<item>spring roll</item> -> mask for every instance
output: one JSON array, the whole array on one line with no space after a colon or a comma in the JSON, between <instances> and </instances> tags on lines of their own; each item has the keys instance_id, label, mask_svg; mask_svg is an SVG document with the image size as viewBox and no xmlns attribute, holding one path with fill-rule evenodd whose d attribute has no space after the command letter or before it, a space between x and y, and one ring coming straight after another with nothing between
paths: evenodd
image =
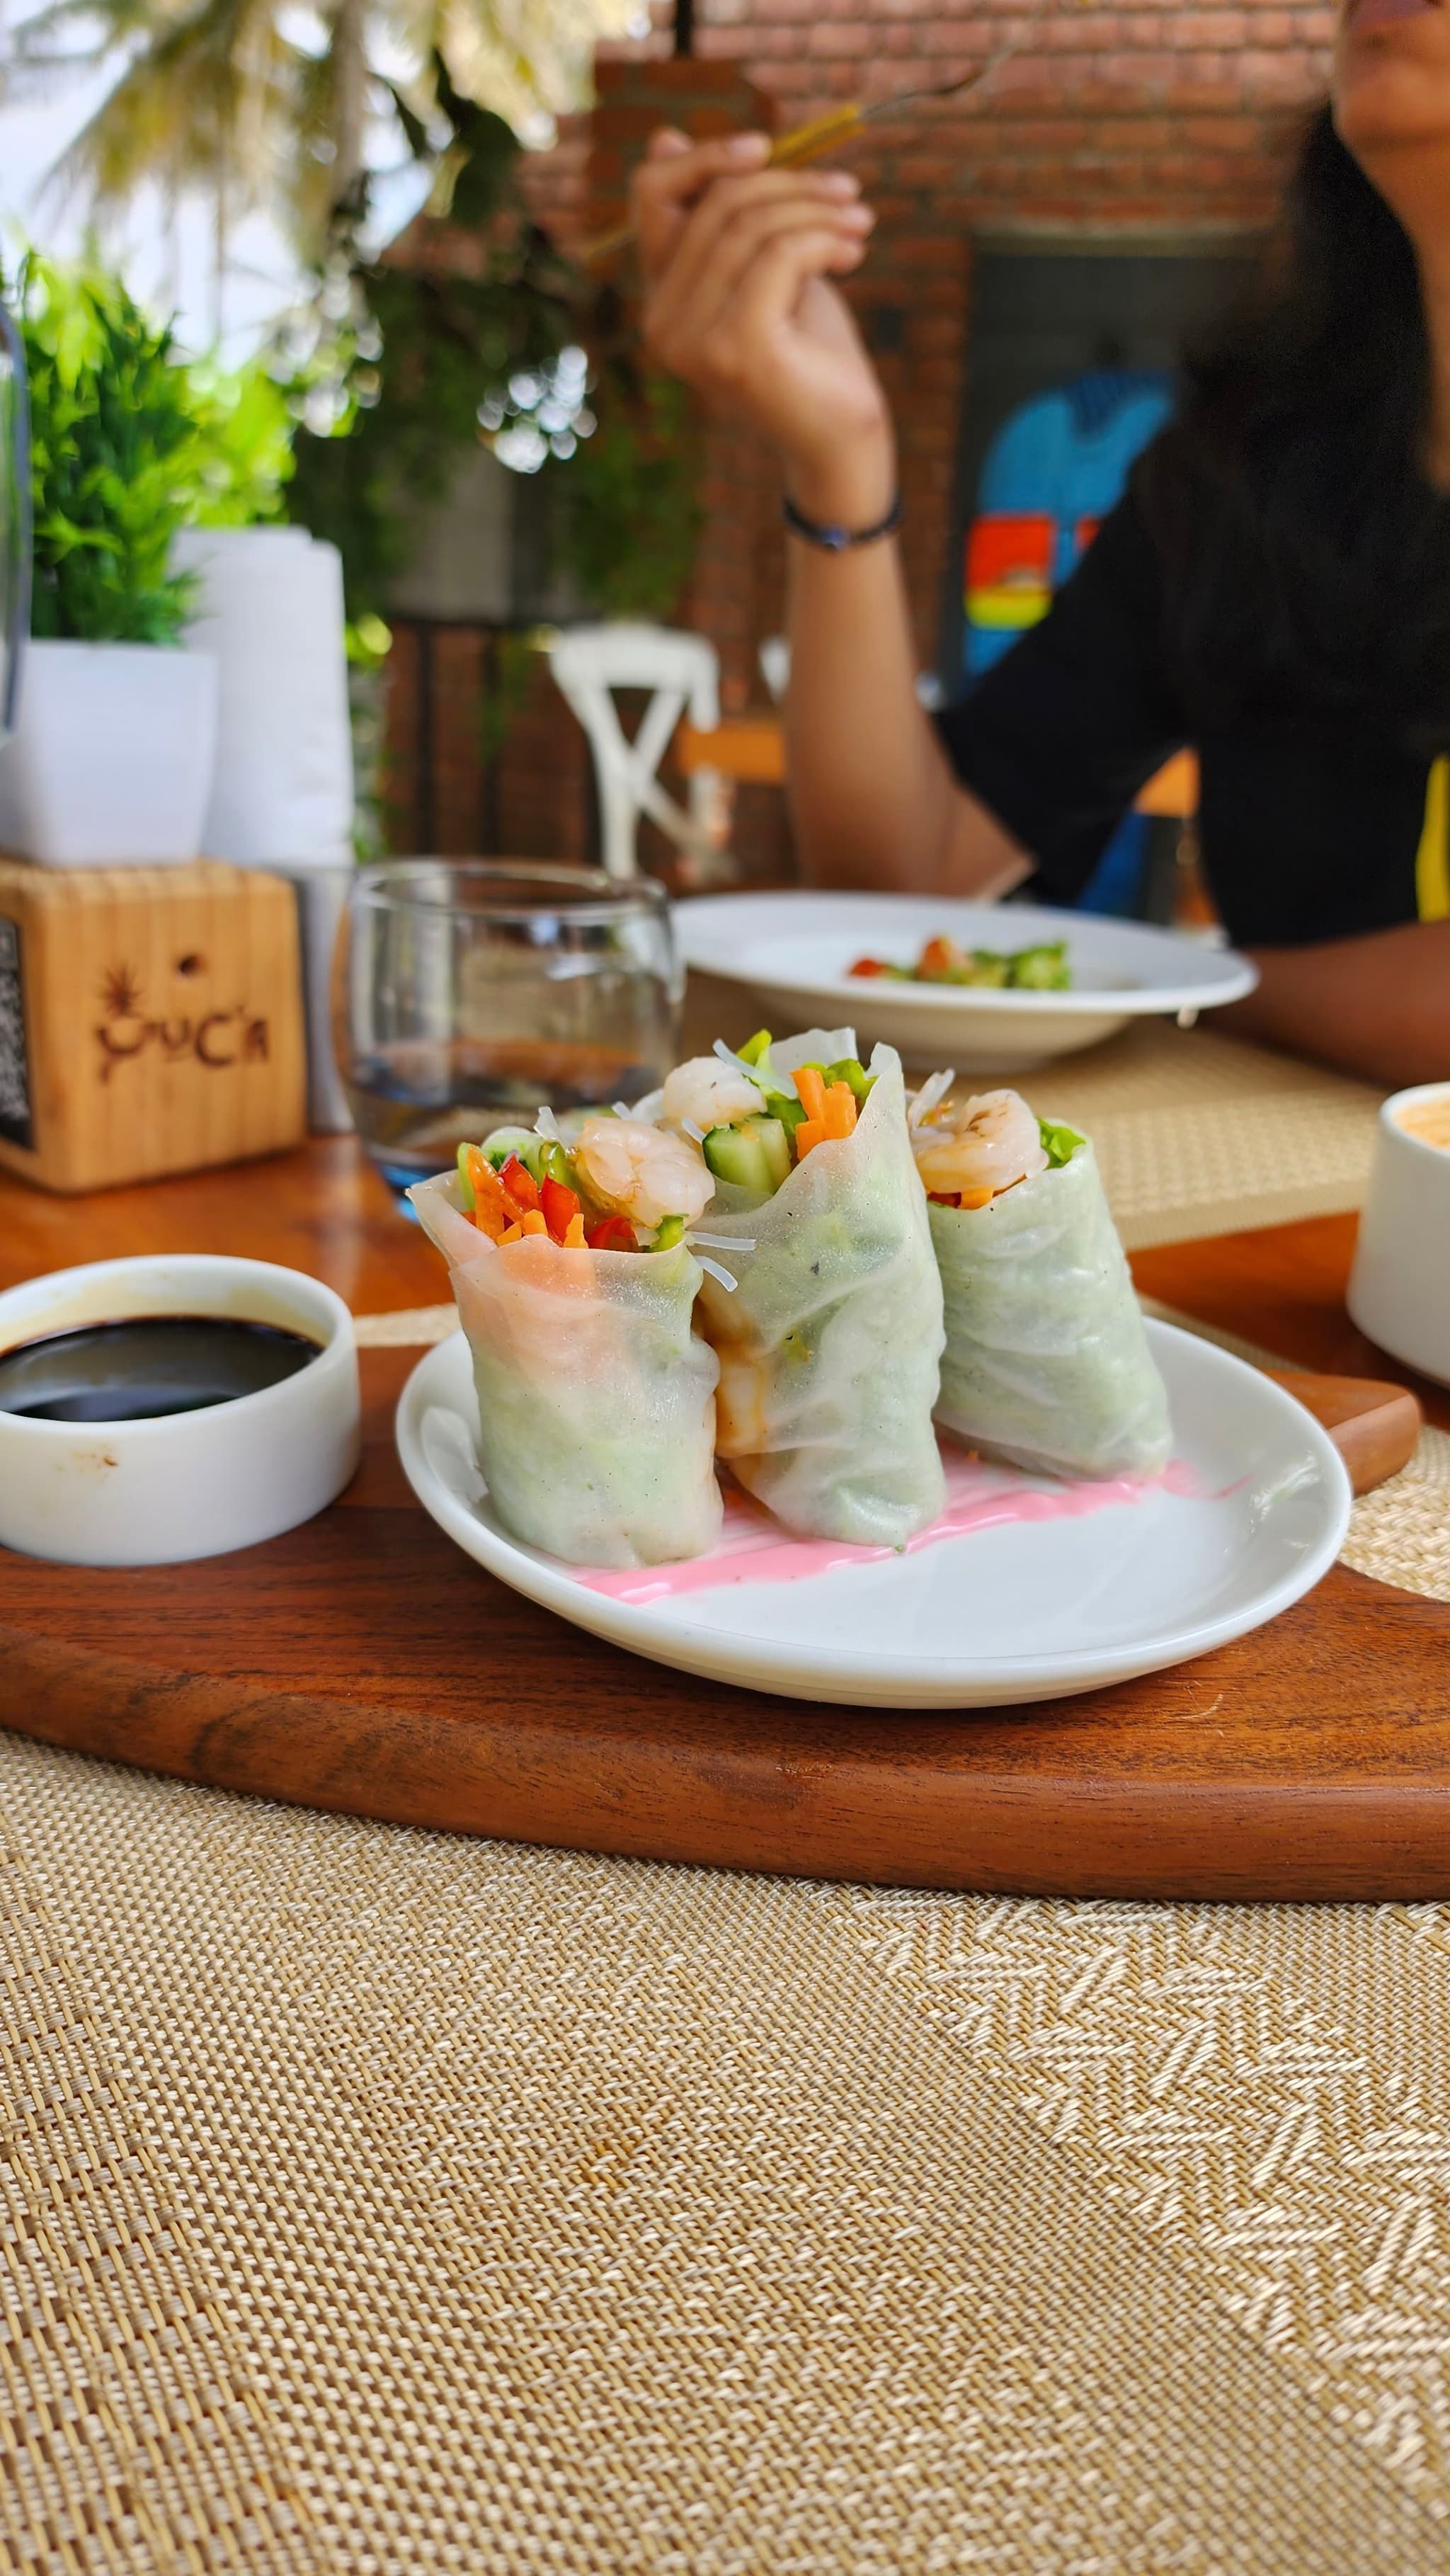
<instances>
[{"instance_id":1,"label":"spring roll","mask_svg":"<svg viewBox=\"0 0 1450 2576\"><path fill-rule=\"evenodd\" d=\"M684 1238L685 1214L653 1207L640 1225L583 1189L573 1157L559 1142L509 1131L461 1154L459 1173L431 1180L409 1192L423 1226L445 1257L473 1361L482 1469L497 1518L513 1536L571 1564L616 1569L660 1564L706 1553L721 1535L722 1501L714 1470L717 1356L692 1326L702 1273ZM611 1122L613 1147L628 1143L626 1122ZM688 1195L686 1183L667 1171L666 1182Z\"/></svg>"},{"instance_id":2,"label":"spring roll","mask_svg":"<svg viewBox=\"0 0 1450 2576\"><path fill-rule=\"evenodd\" d=\"M1056 1476L1093 1478L1161 1473L1171 1447L1168 1407L1090 1141L1070 1129L1038 1121L1016 1093L1002 1092L967 1101L958 1111L913 1103L911 1136L930 1203L930 1227L944 1290L946 1339L936 1420L951 1436L993 1457Z\"/></svg>"},{"instance_id":3,"label":"spring roll","mask_svg":"<svg viewBox=\"0 0 1450 2576\"><path fill-rule=\"evenodd\" d=\"M740 1482L797 1535L899 1547L937 1516L944 1503L943 1475L932 1423L943 1337L941 1290L906 1125L903 1073L895 1050L880 1046L863 1070L852 1030L814 1031L776 1047L763 1031L738 1058L702 1059L676 1070L655 1102L640 1104L680 1132L697 1135L715 1183L715 1200L692 1240L706 1249L701 1324L719 1355L718 1449Z\"/></svg>"}]
</instances>

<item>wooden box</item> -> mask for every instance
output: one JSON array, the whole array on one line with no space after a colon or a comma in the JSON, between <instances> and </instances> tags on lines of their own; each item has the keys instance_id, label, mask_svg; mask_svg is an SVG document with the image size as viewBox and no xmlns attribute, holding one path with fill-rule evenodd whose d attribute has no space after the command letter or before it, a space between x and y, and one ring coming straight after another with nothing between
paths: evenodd
<instances>
[{"instance_id":1,"label":"wooden box","mask_svg":"<svg viewBox=\"0 0 1450 2576\"><path fill-rule=\"evenodd\" d=\"M291 886L275 876L208 862L182 867L55 871L0 858L0 1167L58 1192L79 1192L262 1155L298 1144L305 1134L305 1052L296 900Z\"/></svg>"}]
</instances>

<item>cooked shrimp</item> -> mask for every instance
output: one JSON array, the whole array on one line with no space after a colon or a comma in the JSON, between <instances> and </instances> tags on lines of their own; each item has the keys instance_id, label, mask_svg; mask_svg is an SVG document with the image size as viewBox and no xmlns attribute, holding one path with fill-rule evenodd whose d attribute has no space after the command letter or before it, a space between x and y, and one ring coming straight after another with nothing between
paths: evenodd
<instances>
[{"instance_id":1,"label":"cooked shrimp","mask_svg":"<svg viewBox=\"0 0 1450 2576\"><path fill-rule=\"evenodd\" d=\"M921 1178L928 1192L938 1196L970 1195L987 1189L996 1194L1048 1168L1048 1157L1042 1145L1038 1121L1021 1096L1010 1090L997 1090L926 1118L911 1131Z\"/></svg>"},{"instance_id":2,"label":"cooked shrimp","mask_svg":"<svg viewBox=\"0 0 1450 2576\"><path fill-rule=\"evenodd\" d=\"M585 1122L573 1150L576 1168L589 1194L607 1212L618 1213L644 1228L656 1226L668 1215L678 1215L693 1223L714 1195L714 1180L698 1151L685 1140L634 1119L592 1117Z\"/></svg>"},{"instance_id":3,"label":"cooked shrimp","mask_svg":"<svg viewBox=\"0 0 1450 2576\"><path fill-rule=\"evenodd\" d=\"M685 1061L671 1072L664 1085L660 1113L661 1123L667 1128L682 1129L688 1121L703 1134L716 1127L736 1125L765 1109L764 1093L735 1066L713 1056Z\"/></svg>"}]
</instances>

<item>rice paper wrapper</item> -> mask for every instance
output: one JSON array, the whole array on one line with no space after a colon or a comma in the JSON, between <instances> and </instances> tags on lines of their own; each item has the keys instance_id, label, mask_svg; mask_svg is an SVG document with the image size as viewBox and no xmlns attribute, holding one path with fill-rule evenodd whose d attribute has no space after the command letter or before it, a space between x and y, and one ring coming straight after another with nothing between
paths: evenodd
<instances>
[{"instance_id":1,"label":"rice paper wrapper","mask_svg":"<svg viewBox=\"0 0 1450 2576\"><path fill-rule=\"evenodd\" d=\"M718 1449L742 1483L795 1534L898 1547L937 1516L944 1504L944 1479L932 1422L943 1340L942 1297L921 1188L907 1134L902 1069L895 1050L878 1046L869 1066L876 1082L850 1138L818 1144L769 1200L722 1182L698 1231L743 1239L750 1248L711 1255L739 1281L733 1294L707 1274L701 1293L701 1320L720 1357ZM856 1052L852 1033L812 1031L771 1052L778 1070Z\"/></svg>"},{"instance_id":2,"label":"rice paper wrapper","mask_svg":"<svg viewBox=\"0 0 1450 2576\"><path fill-rule=\"evenodd\" d=\"M714 1351L691 1328L702 1272L685 1243L659 1254L568 1251L537 1235L499 1249L484 1243L460 1206L457 1180L448 1176L409 1192L424 1228L447 1257L461 1324L470 1344L478 1402L480 1458L494 1511L513 1536L571 1564L625 1569L684 1559L710 1551L721 1533L722 1503L713 1463L718 1365Z\"/></svg>"},{"instance_id":3,"label":"rice paper wrapper","mask_svg":"<svg viewBox=\"0 0 1450 2576\"><path fill-rule=\"evenodd\" d=\"M1084 1142L1065 1165L1036 1175L978 1211L930 1204L929 1218L944 1290L947 1336L937 1420L960 1441L1028 1469L1070 1477L1160 1473L1169 1457L1170 1429L1164 1385L1151 1355L1127 1263L1110 1214L1091 1143Z\"/></svg>"}]
</instances>

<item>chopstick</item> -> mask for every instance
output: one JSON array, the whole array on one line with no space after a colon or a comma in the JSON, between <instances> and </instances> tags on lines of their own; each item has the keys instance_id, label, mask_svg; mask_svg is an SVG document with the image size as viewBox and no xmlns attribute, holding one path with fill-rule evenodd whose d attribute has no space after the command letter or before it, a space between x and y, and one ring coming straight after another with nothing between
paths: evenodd
<instances>
[{"instance_id":1,"label":"chopstick","mask_svg":"<svg viewBox=\"0 0 1450 2576\"><path fill-rule=\"evenodd\" d=\"M839 147L872 121L929 102L956 96L981 86L1022 44L1020 38L1001 48L983 64L951 81L869 102L848 102L775 138L764 168L805 164ZM584 245L579 255L585 266L600 266L635 242L635 227L627 222L595 237Z\"/></svg>"}]
</instances>

